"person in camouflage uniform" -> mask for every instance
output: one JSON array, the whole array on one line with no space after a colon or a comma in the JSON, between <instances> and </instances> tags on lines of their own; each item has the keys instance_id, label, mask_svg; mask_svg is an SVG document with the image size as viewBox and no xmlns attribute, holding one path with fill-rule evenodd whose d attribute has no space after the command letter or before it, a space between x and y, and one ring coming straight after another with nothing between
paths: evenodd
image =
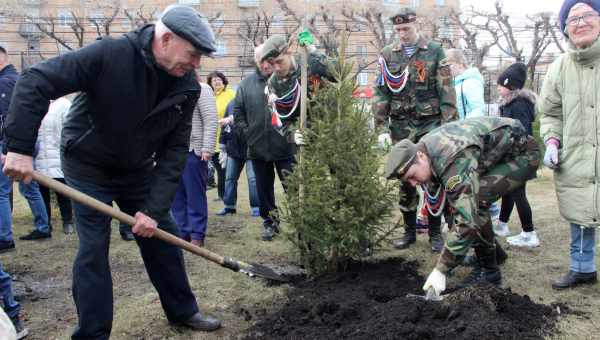
<instances>
[{"instance_id":1,"label":"person in camouflage uniform","mask_svg":"<svg viewBox=\"0 0 600 340\"><path fill-rule=\"evenodd\" d=\"M452 226L451 231L435 268L424 286L425 290L433 289L438 294L445 289L445 278L449 271L460 263L470 248L474 248L479 264L465 281L465 285L481 281L487 281L497 285L501 285L501 275L496 259L494 234L488 209L491 202L521 186L528 180L534 178L539 162L539 147L519 121L508 118L488 117L479 117L459 122L447 124L430 132L416 144L407 139L400 142L394 146L388 158L385 168L385 175L387 179L398 178L411 185L423 185L427 187L428 192L436 192L437 205L432 213L437 214L444 212Z\"/></svg>"},{"instance_id":2,"label":"person in camouflage uniform","mask_svg":"<svg viewBox=\"0 0 600 340\"><path fill-rule=\"evenodd\" d=\"M292 154L296 152L294 143L301 144L301 136L298 131L293 135L291 131L300 113L300 79L301 75L300 62L300 55L292 53L287 39L282 36L273 36L264 43L258 63L269 63L274 71L268 80L265 90L269 103L269 113L271 117L271 124L262 126L266 130L275 131L287 139L288 143L294 147ZM260 207L260 215L263 219L263 228L262 239L266 241L271 240L279 231L279 221L273 188L275 177L274 172L275 168L285 189L285 177L292 171L294 160L293 156L289 158L275 160L253 159L253 166L255 171ZM312 36L307 32L301 32L297 41L300 46L307 46L310 52L308 58L308 67L309 83L308 94L311 95L319 85L321 77L331 78L328 72L327 59L324 54L320 53L314 48Z\"/></svg>"},{"instance_id":3,"label":"person in camouflage uniform","mask_svg":"<svg viewBox=\"0 0 600 340\"><path fill-rule=\"evenodd\" d=\"M399 37L399 41L387 46L381 51L373 107L377 127L387 124L389 126L392 144L404 139L416 142L427 133L443 124L458 119L455 103L456 96L449 66L444 63L445 55L442 47L439 43L427 40L417 33L415 10L408 8L403 8L390 18ZM395 247L401 249L407 248L416 241L416 213L418 202L416 189L403 183L400 189L401 193L400 208L403 214L405 223L405 234L402 238L393 242ZM440 252L443 246L440 230L441 218L432 215L429 219L429 236L433 251Z\"/></svg>"}]
</instances>

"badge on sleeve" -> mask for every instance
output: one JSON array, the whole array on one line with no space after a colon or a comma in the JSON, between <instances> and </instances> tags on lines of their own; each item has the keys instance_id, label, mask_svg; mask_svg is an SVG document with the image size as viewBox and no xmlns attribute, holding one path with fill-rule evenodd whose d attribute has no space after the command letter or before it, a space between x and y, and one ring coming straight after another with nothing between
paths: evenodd
<instances>
[{"instance_id":1,"label":"badge on sleeve","mask_svg":"<svg viewBox=\"0 0 600 340\"><path fill-rule=\"evenodd\" d=\"M456 175L451 177L450 177L446 183L445 190L448 191L453 191L456 187L456 186L462 182L462 179L460 175Z\"/></svg>"}]
</instances>

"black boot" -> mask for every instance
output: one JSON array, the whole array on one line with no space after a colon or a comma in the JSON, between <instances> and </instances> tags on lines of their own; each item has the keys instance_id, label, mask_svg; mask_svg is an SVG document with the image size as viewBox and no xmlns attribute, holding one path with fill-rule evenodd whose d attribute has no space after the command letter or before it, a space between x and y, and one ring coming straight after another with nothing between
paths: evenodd
<instances>
[{"instance_id":1,"label":"black boot","mask_svg":"<svg viewBox=\"0 0 600 340\"><path fill-rule=\"evenodd\" d=\"M496 250L487 248L482 252L481 256L482 278L485 281L497 286L501 286L502 282L502 278L498 263L496 257Z\"/></svg>"},{"instance_id":2,"label":"black boot","mask_svg":"<svg viewBox=\"0 0 600 340\"><path fill-rule=\"evenodd\" d=\"M556 281L552 283L552 288L558 290L562 289L571 288L583 284L592 284L597 282L597 272L584 273L569 271L567 274Z\"/></svg>"},{"instance_id":3,"label":"black boot","mask_svg":"<svg viewBox=\"0 0 600 340\"><path fill-rule=\"evenodd\" d=\"M221 322L217 319L208 315L204 315L198 312L187 320L174 324L178 326L184 326L196 330L208 332L211 332L221 327Z\"/></svg>"},{"instance_id":4,"label":"black boot","mask_svg":"<svg viewBox=\"0 0 600 340\"><path fill-rule=\"evenodd\" d=\"M444 246L444 241L442 237L440 227L441 229L441 216L433 217L435 216L429 216L429 227L428 231L429 235L429 241L431 246L431 250L436 253L440 253Z\"/></svg>"},{"instance_id":5,"label":"black boot","mask_svg":"<svg viewBox=\"0 0 600 340\"><path fill-rule=\"evenodd\" d=\"M405 229L403 237L392 241L393 246L398 249L406 249L410 247L410 245L416 242L416 211L406 212L402 211L405 225Z\"/></svg>"}]
</instances>

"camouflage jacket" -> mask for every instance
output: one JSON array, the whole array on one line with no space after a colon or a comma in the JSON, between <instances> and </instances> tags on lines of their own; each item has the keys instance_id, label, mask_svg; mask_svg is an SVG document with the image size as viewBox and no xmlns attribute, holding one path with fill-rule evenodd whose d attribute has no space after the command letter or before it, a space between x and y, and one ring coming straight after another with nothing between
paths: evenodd
<instances>
[{"instance_id":1,"label":"camouflage jacket","mask_svg":"<svg viewBox=\"0 0 600 340\"><path fill-rule=\"evenodd\" d=\"M477 216L482 202L493 195L488 193L480 192L480 178L493 168L522 156L527 145L528 135L525 129L519 121L508 118L490 117L479 117L444 125L423 137L418 144L420 148L424 147L431 161L432 171L432 184L427 187L430 192L435 192L440 185L444 187L446 198L446 211L452 215L452 221L455 229L472 230L466 234L474 235L480 231L482 221ZM455 264L454 259L449 253L456 255L465 255L473 239L472 238L447 243L448 249L443 252L438 265L439 270L446 271ZM501 176L521 176L519 169L505 168ZM524 161L537 166L538 155ZM531 178L519 178L523 182ZM498 185L504 185L501 179ZM492 189L502 191L500 187Z\"/></svg>"},{"instance_id":2,"label":"camouflage jacket","mask_svg":"<svg viewBox=\"0 0 600 340\"><path fill-rule=\"evenodd\" d=\"M333 77L329 71L328 66L330 62L326 56L320 52L313 52L308 55L308 94L310 99L311 96L321 83L321 79L324 78L333 81ZM296 54L294 57L296 68L288 74L287 78L281 78L275 73L272 74L268 81L268 86L269 92L279 97L281 97L290 92L296 85L296 82L300 87L301 75L301 58L300 54ZM300 106L298 105L295 111L285 120L292 121L296 119L300 112ZM279 114L286 115L290 113L289 111L280 111Z\"/></svg>"},{"instance_id":3,"label":"camouflage jacket","mask_svg":"<svg viewBox=\"0 0 600 340\"><path fill-rule=\"evenodd\" d=\"M373 111L378 126L382 125L391 120L391 125L398 124L404 124L409 128L395 131L392 127L392 136L394 141L406 138L416 141L415 137L423 135L446 122L456 120L458 116L455 105L456 97L451 74L448 66L442 62L445 56L442 46L438 43L419 38L415 54L409 58L405 56L400 43L396 43L386 46L381 53L381 57L385 60L389 72L393 75L398 76L408 67L409 75L404 89L398 93L392 92L384 81L381 85L382 79L381 64L378 68L373 103Z\"/></svg>"}]
</instances>

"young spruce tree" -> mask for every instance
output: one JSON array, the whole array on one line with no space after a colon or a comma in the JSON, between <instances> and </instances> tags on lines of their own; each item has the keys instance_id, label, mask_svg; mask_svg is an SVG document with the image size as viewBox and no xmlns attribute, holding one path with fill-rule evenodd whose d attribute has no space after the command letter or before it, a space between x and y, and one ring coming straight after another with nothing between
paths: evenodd
<instances>
[{"instance_id":1,"label":"young spruce tree","mask_svg":"<svg viewBox=\"0 0 600 340\"><path fill-rule=\"evenodd\" d=\"M329 67L337 81L324 83L309 101L308 116L308 128L304 130L305 146L301 148L302 161L297 164L288 179L287 199L281 208L281 217L288 225L291 232L287 235L298 251L302 262L311 275L343 269L349 259L365 257L397 227L389 223L391 211L397 204L397 188L386 182L381 175L382 153L377 147L377 134L369 125L370 113L352 96L356 86L352 63L344 59L343 45L339 56ZM299 191L302 186L302 196Z\"/></svg>"}]
</instances>

